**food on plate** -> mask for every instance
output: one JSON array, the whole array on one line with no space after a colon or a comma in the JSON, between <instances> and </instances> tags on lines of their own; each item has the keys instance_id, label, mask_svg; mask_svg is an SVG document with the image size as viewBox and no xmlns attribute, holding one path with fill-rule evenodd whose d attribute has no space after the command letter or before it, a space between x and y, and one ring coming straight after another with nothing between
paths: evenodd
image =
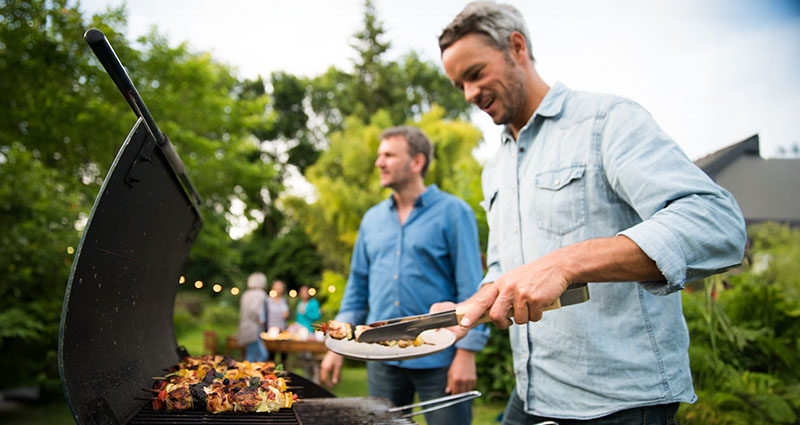
<instances>
[{"instance_id":1,"label":"food on plate","mask_svg":"<svg viewBox=\"0 0 800 425\"><path fill-rule=\"evenodd\" d=\"M276 366L274 362L238 362L226 356L207 356L185 357L181 362L171 368L169 373L162 378L156 378L153 388L158 391L157 397L152 401L152 409L157 410L177 411L190 410L205 410L212 413L229 412L273 412L283 408L289 408L298 397L287 390L285 378L279 376L283 371L281 366Z\"/></svg>"},{"instance_id":2,"label":"food on plate","mask_svg":"<svg viewBox=\"0 0 800 425\"><path fill-rule=\"evenodd\" d=\"M333 320L331 320L326 323L321 324L320 329L324 334L328 335L332 338L341 340L342 339L353 340L360 343L359 338L364 331L373 328L367 325L360 325L354 326L350 323ZM374 342L378 344L388 346L396 346L402 348L413 346L419 346L425 343L420 334L415 340L394 340Z\"/></svg>"}]
</instances>

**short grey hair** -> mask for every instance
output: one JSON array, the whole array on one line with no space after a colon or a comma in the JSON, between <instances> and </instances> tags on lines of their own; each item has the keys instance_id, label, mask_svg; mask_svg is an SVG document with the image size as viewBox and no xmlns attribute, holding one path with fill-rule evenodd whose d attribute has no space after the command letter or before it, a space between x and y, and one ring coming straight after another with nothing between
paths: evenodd
<instances>
[{"instance_id":1,"label":"short grey hair","mask_svg":"<svg viewBox=\"0 0 800 425\"><path fill-rule=\"evenodd\" d=\"M433 145L427 136L418 128L410 126L399 126L385 129L380 135L380 140L383 140L394 137L399 136L403 137L407 143L409 155L413 157L420 153L424 155L425 159L425 163L421 171L421 175L424 179L427 174L429 166L433 158L434 153L434 149Z\"/></svg>"},{"instance_id":2,"label":"short grey hair","mask_svg":"<svg viewBox=\"0 0 800 425\"><path fill-rule=\"evenodd\" d=\"M530 59L534 61L530 39L526 24L519 10L509 4L498 4L491 1L478 1L468 4L442 32L438 39L441 53L461 38L470 33L475 33L480 35L492 46L498 50L510 54L509 36L514 32L519 32L524 36Z\"/></svg>"},{"instance_id":3,"label":"short grey hair","mask_svg":"<svg viewBox=\"0 0 800 425\"><path fill-rule=\"evenodd\" d=\"M263 289L266 287L267 279L264 273L257 272L252 274L248 277L247 284L248 288L253 289Z\"/></svg>"}]
</instances>

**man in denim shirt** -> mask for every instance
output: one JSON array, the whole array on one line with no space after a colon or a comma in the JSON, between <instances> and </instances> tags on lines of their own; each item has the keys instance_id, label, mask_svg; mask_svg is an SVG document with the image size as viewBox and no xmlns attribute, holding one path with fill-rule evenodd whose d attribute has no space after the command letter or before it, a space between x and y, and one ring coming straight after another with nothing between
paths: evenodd
<instances>
[{"instance_id":1,"label":"man in denim shirt","mask_svg":"<svg viewBox=\"0 0 800 425\"><path fill-rule=\"evenodd\" d=\"M356 324L370 323L385 319L426 313L433 303L445 301L464 301L474 294L482 278L482 269L475 216L468 204L459 198L441 191L434 184L426 188L423 181L433 156L433 146L422 131L413 127L397 127L383 131L375 165L380 171L380 185L394 189L392 196L369 209L362 219L352 257L350 274L336 320ZM474 352L483 348L488 338L488 330L482 328L473 330L453 347L430 356L411 360L367 363L369 395L390 399L397 406L412 404L415 390L422 401L473 389L476 381ZM448 408L425 414L427 424L469 424L471 420L471 403L462 403ZM337 383L343 357L329 351L322 362L320 373L321 381L328 385Z\"/></svg>"},{"instance_id":2,"label":"man in denim shirt","mask_svg":"<svg viewBox=\"0 0 800 425\"><path fill-rule=\"evenodd\" d=\"M549 87L536 72L525 22L512 6L481 2L468 5L438 38L445 72L466 98L504 126L501 147L484 168L482 184L490 229L487 257L488 271L461 325L468 328L486 310L499 328L513 325L506 315L513 309L514 324L510 330L517 384L504 415L504 424L529 423L553 419L562 424L585 420L594 423L672 423L679 402L694 402L688 354L689 337L678 292L685 283L715 274L741 262L745 240L744 220L734 198L699 170L641 106L622 97L574 91L559 83ZM571 283L589 282L590 301L543 313ZM434 305L434 312L453 305Z\"/></svg>"}]
</instances>

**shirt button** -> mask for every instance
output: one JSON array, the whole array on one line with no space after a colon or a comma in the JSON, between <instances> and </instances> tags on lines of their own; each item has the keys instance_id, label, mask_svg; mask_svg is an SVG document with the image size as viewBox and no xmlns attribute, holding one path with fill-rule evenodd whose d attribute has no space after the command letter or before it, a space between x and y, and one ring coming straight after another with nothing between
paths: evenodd
<instances>
[{"instance_id":1,"label":"shirt button","mask_svg":"<svg viewBox=\"0 0 800 425\"><path fill-rule=\"evenodd\" d=\"M400 255L400 250L396 250L396 255L400 256L398 255Z\"/></svg>"},{"instance_id":2,"label":"shirt button","mask_svg":"<svg viewBox=\"0 0 800 425\"><path fill-rule=\"evenodd\" d=\"M397 300L395 300L394 303L395 306L399 306L399 301Z\"/></svg>"},{"instance_id":3,"label":"shirt button","mask_svg":"<svg viewBox=\"0 0 800 425\"><path fill-rule=\"evenodd\" d=\"M524 147L520 147L519 150L519 152L525 152L525 148Z\"/></svg>"},{"instance_id":4,"label":"shirt button","mask_svg":"<svg viewBox=\"0 0 800 425\"><path fill-rule=\"evenodd\" d=\"M399 279L398 278L398 275L394 275L393 278L395 280Z\"/></svg>"},{"instance_id":5,"label":"shirt button","mask_svg":"<svg viewBox=\"0 0 800 425\"><path fill-rule=\"evenodd\" d=\"M554 182L554 185L558 185L560 182L559 178L558 180L557 178Z\"/></svg>"},{"instance_id":6,"label":"shirt button","mask_svg":"<svg viewBox=\"0 0 800 425\"><path fill-rule=\"evenodd\" d=\"M518 228L514 228L514 233L518 233Z\"/></svg>"}]
</instances>

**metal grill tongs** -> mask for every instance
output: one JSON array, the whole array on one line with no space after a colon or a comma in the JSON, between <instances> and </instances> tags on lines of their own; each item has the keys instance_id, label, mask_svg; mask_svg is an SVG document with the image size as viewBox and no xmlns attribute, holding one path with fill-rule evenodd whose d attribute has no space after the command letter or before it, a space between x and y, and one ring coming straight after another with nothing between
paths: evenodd
<instances>
[{"instance_id":1,"label":"metal grill tongs","mask_svg":"<svg viewBox=\"0 0 800 425\"><path fill-rule=\"evenodd\" d=\"M476 390L467 392L461 393L429 400L418 403L392 408L387 411L390 412L397 412L424 406L433 405L434 406L414 412L408 413L401 417L406 418L422 414L438 410L463 402L479 397L483 394Z\"/></svg>"}]
</instances>

